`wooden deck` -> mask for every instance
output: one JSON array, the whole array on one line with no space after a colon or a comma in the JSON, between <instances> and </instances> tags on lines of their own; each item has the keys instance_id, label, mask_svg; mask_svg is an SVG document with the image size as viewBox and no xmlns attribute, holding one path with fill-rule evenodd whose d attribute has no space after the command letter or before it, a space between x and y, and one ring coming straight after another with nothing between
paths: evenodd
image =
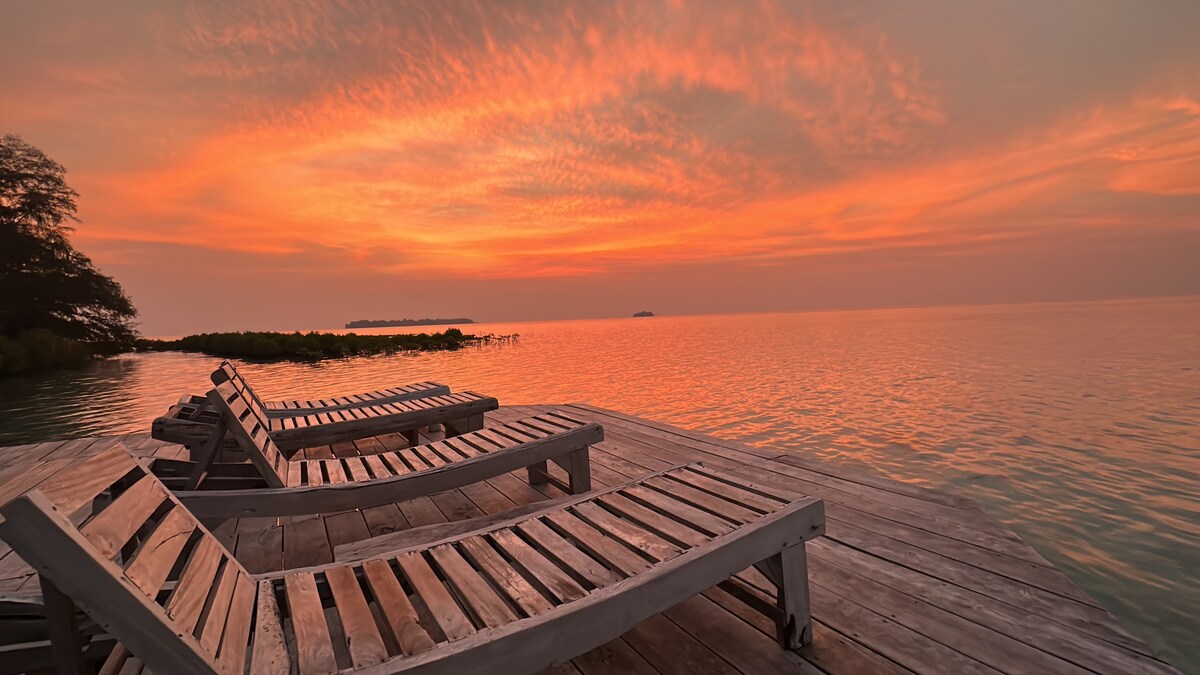
<instances>
[{"instance_id":1,"label":"wooden deck","mask_svg":"<svg viewBox=\"0 0 1200 675\"><path fill-rule=\"evenodd\" d=\"M700 460L716 468L825 499L828 535L809 544L814 643L797 653L783 651L774 640L775 626L763 609L771 601L754 574L741 575L646 621L625 635L555 670L564 673L893 673L914 672L991 673L1159 673L1176 672L1047 561L967 499L860 474L798 455L750 447L589 406L558 406L579 417L603 424L607 440L592 449L592 476L596 488L620 482L681 462ZM478 517L564 494L552 485L530 486L520 471L476 485L394 505L334 514L277 519L247 518L225 523L215 532L252 573L332 562L335 546L411 527ZM184 457L184 448L135 435L68 440L0 449L0 503L34 486L61 468L121 441L145 456ZM32 571L0 541L0 598L36 595L39 585ZM374 438L304 451L311 458L375 452L392 438ZM549 408L505 407L488 415L488 424L507 422Z\"/></svg>"}]
</instances>

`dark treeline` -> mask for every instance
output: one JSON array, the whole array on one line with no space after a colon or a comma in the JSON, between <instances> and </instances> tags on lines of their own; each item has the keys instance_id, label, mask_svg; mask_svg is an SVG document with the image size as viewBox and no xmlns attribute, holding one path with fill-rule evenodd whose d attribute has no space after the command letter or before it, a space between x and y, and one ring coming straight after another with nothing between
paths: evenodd
<instances>
[{"instance_id":1,"label":"dark treeline","mask_svg":"<svg viewBox=\"0 0 1200 675\"><path fill-rule=\"evenodd\" d=\"M67 238L76 219L76 192L66 184L64 167L12 134L0 137L0 376L82 364L94 356L125 352L133 344L135 309L118 282L100 272L88 257L75 249Z\"/></svg>"},{"instance_id":2,"label":"dark treeline","mask_svg":"<svg viewBox=\"0 0 1200 675\"><path fill-rule=\"evenodd\" d=\"M370 320L355 320L345 324L345 328L350 329L359 328L394 327L437 325L474 324L474 320L467 318L435 319L423 318L419 319Z\"/></svg>"},{"instance_id":3,"label":"dark treeline","mask_svg":"<svg viewBox=\"0 0 1200 675\"><path fill-rule=\"evenodd\" d=\"M357 334L250 332L208 333L188 336L177 340L139 340L136 346L139 351L176 351L199 352L215 356L262 360L279 359L308 360L411 351L455 350L465 346L511 340L518 336L469 335L454 328L440 333L399 334L395 335L361 335Z\"/></svg>"}]
</instances>

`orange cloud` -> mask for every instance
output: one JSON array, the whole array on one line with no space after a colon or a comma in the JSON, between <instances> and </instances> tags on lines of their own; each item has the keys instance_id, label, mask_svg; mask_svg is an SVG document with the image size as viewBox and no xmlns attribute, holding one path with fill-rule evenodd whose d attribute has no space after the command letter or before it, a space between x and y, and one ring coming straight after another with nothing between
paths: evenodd
<instances>
[{"instance_id":1,"label":"orange cloud","mask_svg":"<svg viewBox=\"0 0 1200 675\"><path fill-rule=\"evenodd\" d=\"M62 105L53 124L92 124L94 151L82 144L71 177L83 195L81 239L108 251L104 242L154 242L284 257L392 274L488 278L536 278L592 274L705 260L782 261L847 250L936 246L1007 239L1078 227L1195 228L1200 210L1200 105L1194 92L1167 84L1048 112L1019 94L1026 80L1009 81L996 99L1014 104L1011 124L972 104L972 95L956 89L945 64L917 58L916 41L856 14L763 1L750 8L621 2L545 8L480 2L374 6L324 2L165 6L137 15L128 54L117 35L108 60L66 50L19 84L29 96ZM20 114L18 125L35 125L35 114Z\"/></svg>"}]
</instances>

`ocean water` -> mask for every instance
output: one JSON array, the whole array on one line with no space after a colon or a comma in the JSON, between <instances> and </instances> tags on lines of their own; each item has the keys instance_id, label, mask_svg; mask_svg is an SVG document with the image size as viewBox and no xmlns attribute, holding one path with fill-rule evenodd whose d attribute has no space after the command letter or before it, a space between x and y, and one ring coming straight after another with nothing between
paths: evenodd
<instances>
[{"instance_id":1,"label":"ocean water","mask_svg":"<svg viewBox=\"0 0 1200 675\"><path fill-rule=\"evenodd\" d=\"M469 331L521 335L516 342L450 352L358 358L316 363L246 363L238 366L267 398L330 395L425 379L495 395L503 404L588 402L732 439L849 465L911 483L970 496L1016 531L1168 659L1188 672L1200 669L1200 297L1163 300L490 324L467 327ZM96 434L142 431L184 392L201 393L218 359L178 353L121 356L74 372L0 381L0 445Z\"/></svg>"}]
</instances>

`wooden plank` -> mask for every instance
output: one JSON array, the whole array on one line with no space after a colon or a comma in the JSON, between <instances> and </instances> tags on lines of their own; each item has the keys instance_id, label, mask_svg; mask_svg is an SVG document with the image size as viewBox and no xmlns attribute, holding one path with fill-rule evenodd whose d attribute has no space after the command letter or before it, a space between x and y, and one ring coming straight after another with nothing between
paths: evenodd
<instances>
[{"instance_id":1,"label":"wooden plank","mask_svg":"<svg viewBox=\"0 0 1200 675\"><path fill-rule=\"evenodd\" d=\"M587 583L594 588L603 587L620 580L620 576L546 526L540 519L530 519L517 525L517 529L528 538L546 555Z\"/></svg>"},{"instance_id":2,"label":"wooden plank","mask_svg":"<svg viewBox=\"0 0 1200 675\"><path fill-rule=\"evenodd\" d=\"M290 672L290 658L285 641L284 631L273 582L269 580L258 581L253 644L249 672L257 675L261 673L265 675L284 675Z\"/></svg>"},{"instance_id":3,"label":"wooden plank","mask_svg":"<svg viewBox=\"0 0 1200 675\"><path fill-rule=\"evenodd\" d=\"M203 647L211 654L216 654L226 625L235 588L240 584L246 583L247 576L240 566L227 563L218 574L217 583L211 595L205 613L200 620L202 627L198 635Z\"/></svg>"},{"instance_id":4,"label":"wooden plank","mask_svg":"<svg viewBox=\"0 0 1200 675\"><path fill-rule=\"evenodd\" d=\"M580 519L566 512L548 514L546 520L574 543L593 557L602 561L613 570L617 570L626 576L633 576L649 568L651 563Z\"/></svg>"},{"instance_id":5,"label":"wooden plank","mask_svg":"<svg viewBox=\"0 0 1200 675\"><path fill-rule=\"evenodd\" d=\"M759 517L758 513L744 506L736 504L686 484L665 477L649 479L644 485L660 491L672 498L689 504L736 523L744 523L751 522Z\"/></svg>"},{"instance_id":6,"label":"wooden plank","mask_svg":"<svg viewBox=\"0 0 1200 675\"><path fill-rule=\"evenodd\" d=\"M701 674L724 675L738 675L739 671L705 645L662 614L658 614L644 621L623 635L624 640L659 673L666 675L697 675ZM761 649L776 649L774 645L767 643Z\"/></svg>"},{"instance_id":7,"label":"wooden plank","mask_svg":"<svg viewBox=\"0 0 1200 675\"><path fill-rule=\"evenodd\" d=\"M585 502L575 506L573 510L578 517L630 548L638 551L656 561L668 560L680 554L681 548L628 520L620 518L591 502Z\"/></svg>"},{"instance_id":8,"label":"wooden plank","mask_svg":"<svg viewBox=\"0 0 1200 675\"><path fill-rule=\"evenodd\" d=\"M125 570L125 576L150 597L155 597L198 524L181 506L171 509L145 541Z\"/></svg>"},{"instance_id":9,"label":"wooden plank","mask_svg":"<svg viewBox=\"0 0 1200 675\"><path fill-rule=\"evenodd\" d=\"M426 631L419 624L417 614L388 563L384 560L376 559L363 563L364 576L377 602L378 607L386 619L393 636L404 655L416 654L433 648L435 644Z\"/></svg>"},{"instance_id":10,"label":"wooden plank","mask_svg":"<svg viewBox=\"0 0 1200 675\"><path fill-rule=\"evenodd\" d=\"M247 575L243 574L238 576L235 586L217 656L218 663L225 672L242 672L246 664L246 655L250 633L252 614L254 610L257 583Z\"/></svg>"},{"instance_id":11,"label":"wooden plank","mask_svg":"<svg viewBox=\"0 0 1200 675\"><path fill-rule=\"evenodd\" d=\"M430 612L439 627L450 641L460 640L475 633L474 627L420 553L416 552L402 553L397 557L397 561L409 582Z\"/></svg>"},{"instance_id":12,"label":"wooden plank","mask_svg":"<svg viewBox=\"0 0 1200 675\"><path fill-rule=\"evenodd\" d=\"M483 626L494 628L516 620L517 616L502 597L498 594L485 579L464 560L456 548L450 545L441 545L429 549L430 555L461 599L462 603Z\"/></svg>"},{"instance_id":13,"label":"wooden plank","mask_svg":"<svg viewBox=\"0 0 1200 675\"><path fill-rule=\"evenodd\" d=\"M526 577L544 593L560 603L572 601L587 595L587 591L572 577L510 530L499 530L490 534L488 538L501 548L514 564L525 571Z\"/></svg>"},{"instance_id":14,"label":"wooden plank","mask_svg":"<svg viewBox=\"0 0 1200 675\"><path fill-rule=\"evenodd\" d=\"M687 470L674 473L670 476L674 479L723 498L750 508L762 513L770 513L785 505L787 501L767 498L747 489L738 487L727 482L720 481L696 471Z\"/></svg>"},{"instance_id":15,"label":"wooden plank","mask_svg":"<svg viewBox=\"0 0 1200 675\"><path fill-rule=\"evenodd\" d=\"M703 510L673 498L661 492L638 485L627 488L622 494L660 513L676 516L690 525L710 536L726 533L734 529L734 525L727 520Z\"/></svg>"},{"instance_id":16,"label":"wooden plank","mask_svg":"<svg viewBox=\"0 0 1200 675\"><path fill-rule=\"evenodd\" d=\"M190 634L194 629L208 597L213 587L213 582L222 559L221 547L212 538L202 538L194 548L181 576L180 580L165 606L166 611L174 620L179 629Z\"/></svg>"},{"instance_id":17,"label":"wooden plank","mask_svg":"<svg viewBox=\"0 0 1200 675\"><path fill-rule=\"evenodd\" d=\"M283 577L286 598L294 636L298 670L301 675L330 675L338 671L332 645L330 631L324 615L313 573L298 573Z\"/></svg>"},{"instance_id":18,"label":"wooden plank","mask_svg":"<svg viewBox=\"0 0 1200 675\"><path fill-rule=\"evenodd\" d=\"M38 490L54 503L57 508L65 514L69 515L91 500L137 466L123 446L115 445L109 450L88 458L86 462L77 460L39 485ZM95 439L86 439L90 443Z\"/></svg>"},{"instance_id":19,"label":"wooden plank","mask_svg":"<svg viewBox=\"0 0 1200 675\"><path fill-rule=\"evenodd\" d=\"M319 517L300 520L292 520L283 525L283 564L286 569L308 567L332 562L332 550L327 535L324 520Z\"/></svg>"},{"instance_id":20,"label":"wooden plank","mask_svg":"<svg viewBox=\"0 0 1200 675\"><path fill-rule=\"evenodd\" d=\"M533 616L552 609L553 604L518 572L483 538L476 536L461 540L460 544L465 555L486 574L507 597L528 616Z\"/></svg>"},{"instance_id":21,"label":"wooden plank","mask_svg":"<svg viewBox=\"0 0 1200 675\"><path fill-rule=\"evenodd\" d=\"M353 569L347 566L326 568L325 573L343 629L348 650L351 656L354 667L359 668L381 663L388 658L388 654Z\"/></svg>"},{"instance_id":22,"label":"wooden plank","mask_svg":"<svg viewBox=\"0 0 1200 675\"><path fill-rule=\"evenodd\" d=\"M100 513L84 524L80 531L97 549L105 558L114 556L167 498L163 486L155 477L146 475L122 494Z\"/></svg>"}]
</instances>

